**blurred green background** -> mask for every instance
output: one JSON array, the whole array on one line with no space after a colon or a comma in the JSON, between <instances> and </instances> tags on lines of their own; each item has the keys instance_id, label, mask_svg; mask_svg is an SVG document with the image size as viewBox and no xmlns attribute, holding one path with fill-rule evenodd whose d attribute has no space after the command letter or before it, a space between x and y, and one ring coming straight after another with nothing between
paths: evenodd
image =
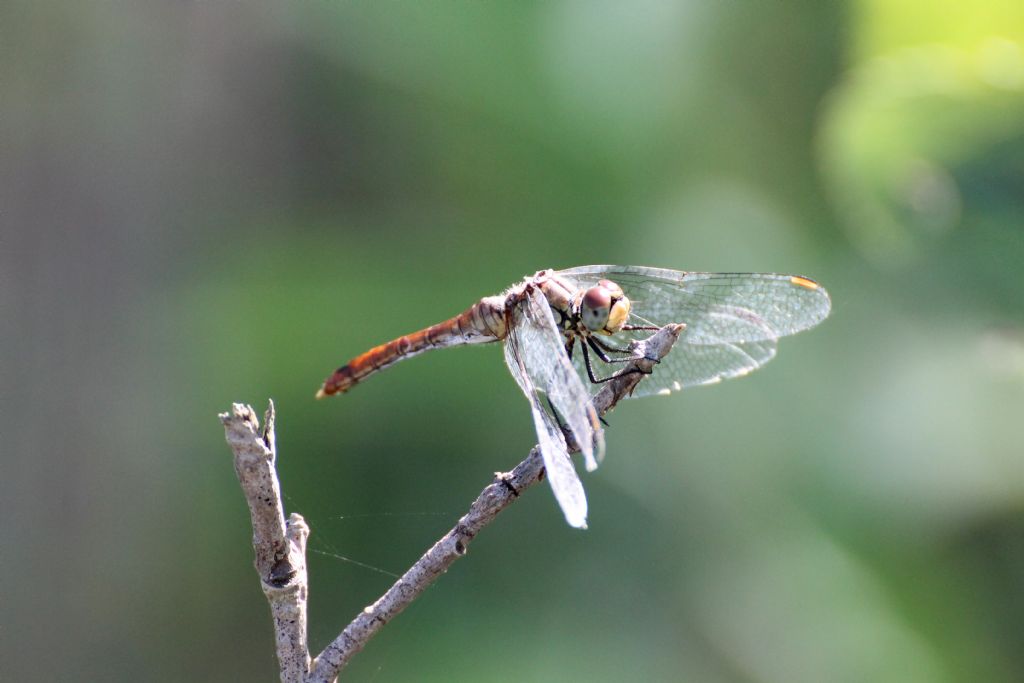
<instances>
[{"instance_id":1,"label":"blurred green background","mask_svg":"<svg viewBox=\"0 0 1024 683\"><path fill-rule=\"evenodd\" d=\"M745 380L621 405L611 416L605 465L584 477L591 508L588 532L567 528L546 486L533 489L485 531L457 565L354 660L344 680L383 681L1010 682L1024 678L1024 4L1017 0L579 2L13 2L0 5L0 256L3 587L0 591L0 677L4 680L276 680L271 623L252 565L251 528L217 416L235 401L277 404L280 469L288 505L311 523L311 635L315 652L389 585L407 567L457 519L495 471L512 468L535 443L528 411L495 346L439 352L400 365L342 398L315 403L312 395L329 370L370 346L447 317L541 268L612 262L697 270L793 271L821 280L833 294L833 316L817 330L782 342L777 360Z\"/></svg>"}]
</instances>

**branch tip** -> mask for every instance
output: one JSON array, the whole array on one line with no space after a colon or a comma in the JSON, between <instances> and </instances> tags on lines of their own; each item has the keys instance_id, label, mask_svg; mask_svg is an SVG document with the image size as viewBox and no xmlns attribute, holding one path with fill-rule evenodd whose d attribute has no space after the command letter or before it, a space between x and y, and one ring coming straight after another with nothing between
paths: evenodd
<instances>
[{"instance_id":1,"label":"branch tip","mask_svg":"<svg viewBox=\"0 0 1024 683\"><path fill-rule=\"evenodd\" d=\"M276 454L275 441L275 420L276 416L275 407L273 400L269 399L267 408L264 415L264 425L261 434L261 438L270 451Z\"/></svg>"}]
</instances>

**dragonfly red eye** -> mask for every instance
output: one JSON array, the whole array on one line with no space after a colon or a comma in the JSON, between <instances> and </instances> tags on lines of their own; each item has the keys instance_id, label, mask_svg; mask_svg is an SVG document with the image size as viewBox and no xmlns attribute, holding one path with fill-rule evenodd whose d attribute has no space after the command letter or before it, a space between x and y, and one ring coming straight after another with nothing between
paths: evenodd
<instances>
[{"instance_id":1,"label":"dragonfly red eye","mask_svg":"<svg viewBox=\"0 0 1024 683\"><path fill-rule=\"evenodd\" d=\"M623 298L624 294L623 290L616 283L606 279L598 281L598 286L606 290L613 299Z\"/></svg>"},{"instance_id":2,"label":"dragonfly red eye","mask_svg":"<svg viewBox=\"0 0 1024 683\"><path fill-rule=\"evenodd\" d=\"M583 323L590 331L595 332L602 330L607 322L612 305L612 295L604 286L599 285L590 288L584 293L581 303L580 316Z\"/></svg>"},{"instance_id":3,"label":"dragonfly red eye","mask_svg":"<svg viewBox=\"0 0 1024 683\"><path fill-rule=\"evenodd\" d=\"M583 306L592 310L604 308L609 308L611 304L611 294L606 287L599 285L588 289L585 293L583 299Z\"/></svg>"}]
</instances>

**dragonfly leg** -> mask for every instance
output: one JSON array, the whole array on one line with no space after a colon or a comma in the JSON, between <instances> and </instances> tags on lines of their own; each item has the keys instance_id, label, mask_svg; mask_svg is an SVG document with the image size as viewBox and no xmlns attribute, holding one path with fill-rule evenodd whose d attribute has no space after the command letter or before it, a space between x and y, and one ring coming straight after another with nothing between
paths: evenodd
<instances>
[{"instance_id":1,"label":"dragonfly leg","mask_svg":"<svg viewBox=\"0 0 1024 683\"><path fill-rule=\"evenodd\" d=\"M635 368L614 374L605 378L597 378L594 373L587 344L581 344L581 348L583 352L585 364L590 381L595 384L600 384L625 375L637 373L644 374L652 374L652 372L645 372L639 368ZM602 350L594 349L596 353L603 354ZM607 362L613 362L610 358ZM634 360L632 359L624 359L627 360Z\"/></svg>"},{"instance_id":2,"label":"dragonfly leg","mask_svg":"<svg viewBox=\"0 0 1024 683\"><path fill-rule=\"evenodd\" d=\"M632 361L638 358L629 351L614 349L609 349L597 339L593 337L586 337L586 343L603 362L611 364L614 363L624 363ZM610 350L614 352L621 352L630 353L630 356L625 358L610 358L603 350ZM584 345L581 342L581 347Z\"/></svg>"},{"instance_id":3,"label":"dragonfly leg","mask_svg":"<svg viewBox=\"0 0 1024 683\"><path fill-rule=\"evenodd\" d=\"M569 358L571 360L575 346L576 336L569 336L566 346L566 351ZM606 427L610 426L609 422L602 416L598 415L599 421ZM556 418L558 417L553 405L548 398L548 404ZM564 431L564 426L560 425Z\"/></svg>"},{"instance_id":4,"label":"dragonfly leg","mask_svg":"<svg viewBox=\"0 0 1024 683\"><path fill-rule=\"evenodd\" d=\"M561 418L558 412L548 396L545 394L545 399L549 408L557 423L561 431L565 432L570 431L567 426L563 423Z\"/></svg>"},{"instance_id":5,"label":"dragonfly leg","mask_svg":"<svg viewBox=\"0 0 1024 683\"><path fill-rule=\"evenodd\" d=\"M651 325L624 325L620 330L631 331L656 331L660 329L659 327Z\"/></svg>"},{"instance_id":6,"label":"dragonfly leg","mask_svg":"<svg viewBox=\"0 0 1024 683\"><path fill-rule=\"evenodd\" d=\"M637 357L634 351L627 349L615 348L603 342L597 337L588 337L588 341L591 341L606 352L629 354L628 357L623 359L609 359L600 355L600 351L592 346L595 352L606 362L612 363L619 362L625 362L636 359ZM660 364L660 360L651 358L650 360L656 364Z\"/></svg>"},{"instance_id":7,"label":"dragonfly leg","mask_svg":"<svg viewBox=\"0 0 1024 683\"><path fill-rule=\"evenodd\" d=\"M605 343L599 339L595 337L591 337L588 339L592 339L595 344L605 351L611 353L633 354L633 352L628 349L625 349L613 347Z\"/></svg>"},{"instance_id":8,"label":"dragonfly leg","mask_svg":"<svg viewBox=\"0 0 1024 683\"><path fill-rule=\"evenodd\" d=\"M549 397L545 396L547 404L559 427L563 433L568 433L572 434L571 430L562 422L560 417ZM599 421L606 426L611 426L602 416L598 416Z\"/></svg>"}]
</instances>

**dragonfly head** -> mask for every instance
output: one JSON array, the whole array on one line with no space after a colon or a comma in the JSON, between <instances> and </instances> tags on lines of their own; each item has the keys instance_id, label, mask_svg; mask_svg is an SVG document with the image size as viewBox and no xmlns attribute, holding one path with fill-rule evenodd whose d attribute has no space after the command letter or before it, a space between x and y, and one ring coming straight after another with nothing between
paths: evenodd
<instances>
[{"instance_id":1,"label":"dragonfly head","mask_svg":"<svg viewBox=\"0 0 1024 683\"><path fill-rule=\"evenodd\" d=\"M583 324L590 332L610 335L617 333L628 320L630 309L630 302L618 285L608 280L600 280L596 285L587 289L582 298L580 305L580 317Z\"/></svg>"}]
</instances>

